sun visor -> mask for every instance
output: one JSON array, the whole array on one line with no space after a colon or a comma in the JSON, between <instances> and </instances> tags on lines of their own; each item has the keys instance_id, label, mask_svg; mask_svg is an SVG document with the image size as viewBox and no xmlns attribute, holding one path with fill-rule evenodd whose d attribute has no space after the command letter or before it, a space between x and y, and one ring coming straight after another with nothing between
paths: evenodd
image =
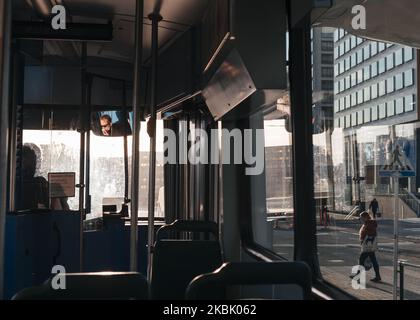
<instances>
[{"instance_id":1,"label":"sun visor","mask_svg":"<svg viewBox=\"0 0 420 320\"><path fill-rule=\"evenodd\" d=\"M213 8L211 18L207 18L204 23L218 26L223 25L227 27L222 34L220 30L214 33L218 40L222 39L205 68L204 77L203 96L210 111L216 120L229 117L245 116L267 106L273 105L282 96L287 88L286 55L286 12L285 1L273 0L267 0L262 3L254 0L243 0L239 1L229 1L229 17L222 12L217 13L217 9ZM215 3L222 11L227 1L215 1ZM211 43L214 48L215 40L211 41L206 37L206 44ZM209 30L208 26L204 26L203 30ZM229 19L228 23L222 19Z\"/></svg>"}]
</instances>

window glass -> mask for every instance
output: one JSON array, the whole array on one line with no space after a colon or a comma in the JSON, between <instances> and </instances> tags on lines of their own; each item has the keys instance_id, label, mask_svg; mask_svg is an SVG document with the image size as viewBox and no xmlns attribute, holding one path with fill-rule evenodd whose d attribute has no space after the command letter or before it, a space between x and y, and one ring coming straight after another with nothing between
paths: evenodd
<instances>
[{"instance_id":1,"label":"window glass","mask_svg":"<svg viewBox=\"0 0 420 320\"><path fill-rule=\"evenodd\" d=\"M352 113L351 116L351 126L356 126L357 124L357 113Z\"/></svg>"},{"instance_id":2,"label":"window glass","mask_svg":"<svg viewBox=\"0 0 420 320\"><path fill-rule=\"evenodd\" d=\"M352 50L356 45L356 37L352 35L350 37L350 46Z\"/></svg>"},{"instance_id":3,"label":"window glass","mask_svg":"<svg viewBox=\"0 0 420 320\"><path fill-rule=\"evenodd\" d=\"M403 80L403 75L402 73L395 75L395 90L399 90L403 88L404 85Z\"/></svg>"},{"instance_id":4,"label":"window glass","mask_svg":"<svg viewBox=\"0 0 420 320\"><path fill-rule=\"evenodd\" d=\"M371 106L371 120L374 121L378 120L378 108L377 106L373 106L372 108Z\"/></svg>"},{"instance_id":5,"label":"window glass","mask_svg":"<svg viewBox=\"0 0 420 320\"><path fill-rule=\"evenodd\" d=\"M370 100L371 96L370 95L370 86L366 87L365 87L363 91L364 93L364 101L366 101L366 102Z\"/></svg>"},{"instance_id":6,"label":"window glass","mask_svg":"<svg viewBox=\"0 0 420 320\"><path fill-rule=\"evenodd\" d=\"M333 68L331 67L322 67L321 70L321 75L324 77L333 77Z\"/></svg>"},{"instance_id":7,"label":"window glass","mask_svg":"<svg viewBox=\"0 0 420 320\"><path fill-rule=\"evenodd\" d=\"M394 67L394 54L391 54L387 56L386 60L387 68L385 69L390 70Z\"/></svg>"},{"instance_id":8,"label":"window glass","mask_svg":"<svg viewBox=\"0 0 420 320\"><path fill-rule=\"evenodd\" d=\"M292 135L286 128L286 120L277 119L264 121L265 151L265 175L266 195L267 217L261 217L260 221L254 221L254 229L256 229L256 224L264 226L268 224L269 228L258 228L258 232L256 241L260 244L271 249L278 254L288 259L293 260L293 188L292 149Z\"/></svg>"},{"instance_id":9,"label":"window glass","mask_svg":"<svg viewBox=\"0 0 420 320\"><path fill-rule=\"evenodd\" d=\"M346 76L344 80L345 80L345 86L346 90L350 88L351 84L350 86L350 76Z\"/></svg>"},{"instance_id":10,"label":"window glass","mask_svg":"<svg viewBox=\"0 0 420 320\"><path fill-rule=\"evenodd\" d=\"M326 51L333 51L334 45L333 41L327 40L322 40L321 43L321 50Z\"/></svg>"},{"instance_id":11,"label":"window glass","mask_svg":"<svg viewBox=\"0 0 420 320\"><path fill-rule=\"evenodd\" d=\"M351 107L355 106L357 103L357 92L353 92L351 95Z\"/></svg>"},{"instance_id":12,"label":"window glass","mask_svg":"<svg viewBox=\"0 0 420 320\"><path fill-rule=\"evenodd\" d=\"M321 62L324 64L333 64L334 59L333 54L330 54L325 53L321 54Z\"/></svg>"},{"instance_id":13,"label":"window glass","mask_svg":"<svg viewBox=\"0 0 420 320\"><path fill-rule=\"evenodd\" d=\"M396 115L395 114L395 104L394 100L392 100L387 102L387 113L388 117Z\"/></svg>"},{"instance_id":14,"label":"window glass","mask_svg":"<svg viewBox=\"0 0 420 320\"><path fill-rule=\"evenodd\" d=\"M368 67L364 67L363 71L364 75L364 80L366 81L370 79L370 66L366 66Z\"/></svg>"},{"instance_id":15,"label":"window glass","mask_svg":"<svg viewBox=\"0 0 420 320\"><path fill-rule=\"evenodd\" d=\"M377 76L378 74L378 62L374 62L371 66L371 76L372 78Z\"/></svg>"},{"instance_id":16,"label":"window glass","mask_svg":"<svg viewBox=\"0 0 420 320\"><path fill-rule=\"evenodd\" d=\"M125 182L124 169L124 141L123 137L108 137L97 135L92 132L90 137L91 141L90 157L91 205L91 214L86 218L90 219L101 217L103 212L103 205L116 205L119 212L124 199L124 186ZM139 217L146 218L148 214L148 195L149 153L150 149L146 125L141 126L140 136L143 137L140 143L140 156ZM163 195L162 191L164 186L163 173L163 121L158 120L156 130L157 134L156 157L155 217L164 217ZM129 161L131 161L132 139L131 134L127 140ZM131 167L129 162L129 177L131 171Z\"/></svg>"},{"instance_id":17,"label":"window glass","mask_svg":"<svg viewBox=\"0 0 420 320\"><path fill-rule=\"evenodd\" d=\"M400 45L364 40L363 45L344 55L340 59L345 59L355 52L359 53L356 61L360 62L362 50L364 58L373 60L360 64L348 73L354 73L346 87L347 102L354 107L335 114L329 119L326 113L326 119L336 126L329 132L329 136L314 133L314 170L318 258L323 278L327 281L361 299L392 299L393 267L393 226L394 212L392 199L395 185L389 177L382 177L382 172L386 165L392 166L393 152L398 144L402 156L398 159L404 164L417 169L418 142L420 123L418 119L416 78L417 66L415 62L403 63L414 59L416 51ZM360 222L357 211L369 210L369 205L375 197L378 201L381 218L377 217L378 231L378 248L376 255L381 269L382 283L378 284L368 281L375 276L373 269L367 272L367 287L362 290L354 290L349 276L353 267L357 264L361 251L359 239ZM400 234L408 235L410 238L400 238L399 258L419 264L419 254L412 236L409 222L417 219L417 195L420 190L420 180L414 177L400 179L400 199L405 208L400 213ZM405 278L405 295L415 299L420 297L418 286L418 274L412 270L410 275L406 269ZM331 160L320 163L320 154ZM365 48L370 45L370 55ZM358 72L360 68L363 73L361 77ZM339 82L342 78L333 80ZM377 53L378 48L382 54Z\"/></svg>"},{"instance_id":18,"label":"window glass","mask_svg":"<svg viewBox=\"0 0 420 320\"><path fill-rule=\"evenodd\" d=\"M370 46L369 44L363 48L364 54L364 60L366 60L370 58Z\"/></svg>"},{"instance_id":19,"label":"window glass","mask_svg":"<svg viewBox=\"0 0 420 320\"><path fill-rule=\"evenodd\" d=\"M371 52L372 56L376 55L378 52L378 43L376 42L371 42L370 44L371 48Z\"/></svg>"},{"instance_id":20,"label":"window glass","mask_svg":"<svg viewBox=\"0 0 420 320\"><path fill-rule=\"evenodd\" d=\"M410 69L404 72L404 86L406 87L410 86L414 84L413 73L414 70L412 69Z\"/></svg>"},{"instance_id":21,"label":"window glass","mask_svg":"<svg viewBox=\"0 0 420 320\"><path fill-rule=\"evenodd\" d=\"M398 98L395 103L396 105L396 114L400 114L404 112L404 99L402 98Z\"/></svg>"},{"instance_id":22,"label":"window glass","mask_svg":"<svg viewBox=\"0 0 420 320\"><path fill-rule=\"evenodd\" d=\"M398 49L395 53L395 66L398 66L402 64L403 62L403 49L401 48L402 49Z\"/></svg>"},{"instance_id":23,"label":"window glass","mask_svg":"<svg viewBox=\"0 0 420 320\"><path fill-rule=\"evenodd\" d=\"M407 62L412 60L413 58L413 48L408 47L404 47L404 62Z\"/></svg>"},{"instance_id":24,"label":"window glass","mask_svg":"<svg viewBox=\"0 0 420 320\"><path fill-rule=\"evenodd\" d=\"M363 118L364 113L363 110L361 110L357 112L357 123L358 125L362 125L364 123Z\"/></svg>"},{"instance_id":25,"label":"window glass","mask_svg":"<svg viewBox=\"0 0 420 320\"><path fill-rule=\"evenodd\" d=\"M379 42L378 47L378 51L380 52L384 51L386 47L385 48L385 43L381 42Z\"/></svg>"},{"instance_id":26,"label":"window glass","mask_svg":"<svg viewBox=\"0 0 420 320\"><path fill-rule=\"evenodd\" d=\"M371 86L371 99L376 99L378 96L378 84L375 84Z\"/></svg>"},{"instance_id":27,"label":"window glass","mask_svg":"<svg viewBox=\"0 0 420 320\"><path fill-rule=\"evenodd\" d=\"M388 78L387 81L387 93L391 93L394 92L394 77L390 77L392 78Z\"/></svg>"},{"instance_id":28,"label":"window glass","mask_svg":"<svg viewBox=\"0 0 420 320\"><path fill-rule=\"evenodd\" d=\"M356 52L357 65L358 64L360 64L363 60L363 50L360 50Z\"/></svg>"},{"instance_id":29,"label":"window glass","mask_svg":"<svg viewBox=\"0 0 420 320\"><path fill-rule=\"evenodd\" d=\"M350 61L351 67L352 69L357 63L356 58L356 54L352 54L350 57Z\"/></svg>"},{"instance_id":30,"label":"window glass","mask_svg":"<svg viewBox=\"0 0 420 320\"><path fill-rule=\"evenodd\" d=\"M364 101L364 92L365 91L361 90L359 92L358 90L357 97L357 102L358 104L362 104Z\"/></svg>"},{"instance_id":31,"label":"window glass","mask_svg":"<svg viewBox=\"0 0 420 320\"><path fill-rule=\"evenodd\" d=\"M23 145L29 146L36 156L34 175L30 179L34 178L37 182L44 181L47 188L48 186L48 173L75 173L76 183L79 179L80 165L80 135L77 131L63 130L39 130L23 129ZM17 206L22 209L46 209L48 204L52 209L63 210L79 210L79 195L78 190L75 190L75 196L73 197L56 200L49 199L48 188L41 194L42 192L35 193L35 188L29 187L29 178L22 185L22 200L18 202ZM37 203L32 203L27 199L35 199L36 197L41 198L46 198L49 203L44 203L44 201L37 201ZM37 185L42 185L42 183L37 183ZM44 190L40 187L38 190Z\"/></svg>"},{"instance_id":32,"label":"window glass","mask_svg":"<svg viewBox=\"0 0 420 320\"><path fill-rule=\"evenodd\" d=\"M380 81L378 85L378 95L381 96L385 95L386 93L386 81L384 80L382 81Z\"/></svg>"},{"instance_id":33,"label":"window glass","mask_svg":"<svg viewBox=\"0 0 420 320\"><path fill-rule=\"evenodd\" d=\"M371 121L371 110L369 107L368 109L364 109L364 123L367 123Z\"/></svg>"},{"instance_id":34,"label":"window glass","mask_svg":"<svg viewBox=\"0 0 420 320\"><path fill-rule=\"evenodd\" d=\"M386 71L385 58L383 58L379 60L378 63L379 63L378 70L379 74L381 74L385 72Z\"/></svg>"},{"instance_id":35,"label":"window glass","mask_svg":"<svg viewBox=\"0 0 420 320\"><path fill-rule=\"evenodd\" d=\"M333 90L334 82L331 80L322 80L321 84L322 90L326 90L328 91Z\"/></svg>"},{"instance_id":36,"label":"window glass","mask_svg":"<svg viewBox=\"0 0 420 320\"><path fill-rule=\"evenodd\" d=\"M414 96L412 95L408 95L410 96L406 96L404 100L405 102L405 111L407 112L415 110L415 105Z\"/></svg>"},{"instance_id":37,"label":"window glass","mask_svg":"<svg viewBox=\"0 0 420 320\"><path fill-rule=\"evenodd\" d=\"M345 57L344 63L345 61L345 71L348 71L350 68L350 63L351 65L350 60L350 56L346 58Z\"/></svg>"},{"instance_id":38,"label":"window glass","mask_svg":"<svg viewBox=\"0 0 420 320\"><path fill-rule=\"evenodd\" d=\"M385 118L387 114L386 113L386 104L384 103L382 103L378 106L379 110L379 119L383 119Z\"/></svg>"},{"instance_id":39,"label":"window glass","mask_svg":"<svg viewBox=\"0 0 420 320\"><path fill-rule=\"evenodd\" d=\"M357 83L357 73L355 72L350 75L351 79L351 86L355 86Z\"/></svg>"},{"instance_id":40,"label":"window glass","mask_svg":"<svg viewBox=\"0 0 420 320\"><path fill-rule=\"evenodd\" d=\"M363 70L361 69L357 71L357 84L359 84L363 82Z\"/></svg>"}]
</instances>

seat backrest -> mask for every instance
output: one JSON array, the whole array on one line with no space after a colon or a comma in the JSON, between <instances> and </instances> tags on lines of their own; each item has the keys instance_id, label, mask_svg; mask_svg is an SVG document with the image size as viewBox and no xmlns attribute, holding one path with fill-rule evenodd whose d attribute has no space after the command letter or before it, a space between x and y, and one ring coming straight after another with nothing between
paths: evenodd
<instances>
[{"instance_id":1,"label":"seat backrest","mask_svg":"<svg viewBox=\"0 0 420 320\"><path fill-rule=\"evenodd\" d=\"M203 241L181 240L162 240L156 242L154 249L152 265L151 286L151 295L152 299L163 300L169 300L173 299L177 300L184 299L187 286L196 276L213 271L222 265L222 258L220 245L218 241Z\"/></svg>"},{"instance_id":2,"label":"seat backrest","mask_svg":"<svg viewBox=\"0 0 420 320\"><path fill-rule=\"evenodd\" d=\"M65 281L65 289L53 289L53 277L49 279L40 286L27 288L16 294L12 299L15 300L125 300L129 299L144 300L148 300L148 283L144 276L138 273L130 272L101 272L97 273L70 273L59 275L64 277ZM60 284L64 283L60 279Z\"/></svg>"},{"instance_id":3,"label":"seat backrest","mask_svg":"<svg viewBox=\"0 0 420 320\"><path fill-rule=\"evenodd\" d=\"M300 287L302 292L302 299L309 300L311 296L312 286L311 271L307 264L302 262L256 262L252 263L226 263L219 269L211 273L201 275L192 280L187 289L186 297L190 300L215 299L221 299L225 297L217 296L210 296L209 293L216 292L215 288L225 290L227 286L242 285L296 285Z\"/></svg>"},{"instance_id":4,"label":"seat backrest","mask_svg":"<svg viewBox=\"0 0 420 320\"><path fill-rule=\"evenodd\" d=\"M218 239L218 226L215 222L201 221L194 221L176 220L175 222L162 226L157 232L156 237L156 241L159 241L165 238L171 238L167 236L172 232L185 232L200 233L204 233L204 234L208 233L213 235L215 239Z\"/></svg>"}]
</instances>

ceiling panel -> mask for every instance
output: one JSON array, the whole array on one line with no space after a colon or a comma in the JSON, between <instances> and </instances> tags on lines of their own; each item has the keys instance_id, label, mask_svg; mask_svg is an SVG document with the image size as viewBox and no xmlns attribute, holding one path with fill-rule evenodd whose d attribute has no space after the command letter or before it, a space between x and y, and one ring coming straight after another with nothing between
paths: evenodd
<instances>
[{"instance_id":1,"label":"ceiling panel","mask_svg":"<svg viewBox=\"0 0 420 320\"><path fill-rule=\"evenodd\" d=\"M103 21L112 20L114 27L114 39L112 43L102 44L91 44L92 47L89 53L94 53L102 57L115 58L116 60L133 61L134 45L135 12L136 0L62 0L68 9L71 19L75 22L92 22L97 23ZM161 8L160 13L163 18L159 30L159 45L162 46L185 31L191 26L199 22L204 12L209 0L161 0ZM144 53L144 60L148 59L150 55L151 39L151 30L150 21L147 17L154 9L157 0L145 0L144 15L144 33L143 37ZM31 1L40 1L38 0L16 0L14 3L14 13L15 19L26 20L32 20L38 17L28 4ZM40 0L49 4L51 0Z\"/></svg>"}]
</instances>

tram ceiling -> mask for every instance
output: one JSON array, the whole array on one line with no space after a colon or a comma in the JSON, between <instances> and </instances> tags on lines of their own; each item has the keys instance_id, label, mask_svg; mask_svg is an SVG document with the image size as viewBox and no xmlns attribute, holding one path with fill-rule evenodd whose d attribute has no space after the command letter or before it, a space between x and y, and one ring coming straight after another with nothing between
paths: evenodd
<instances>
[{"instance_id":1,"label":"tram ceiling","mask_svg":"<svg viewBox=\"0 0 420 320\"><path fill-rule=\"evenodd\" d=\"M134 48L135 8L137 0L65 0L13 0L14 10L14 21L37 21L50 18L46 15L53 4L64 3L67 9L69 23L81 23L102 24L112 22L113 28L113 40L108 43L94 43L90 44L89 56L94 55L104 58L133 62ZM151 53L151 23L147 15L158 10L163 18L159 25L159 47L163 46L198 23L201 19L208 4L208 0L145 0L143 37L144 61L148 60Z\"/></svg>"},{"instance_id":2,"label":"tram ceiling","mask_svg":"<svg viewBox=\"0 0 420 320\"><path fill-rule=\"evenodd\" d=\"M285 41L281 41L286 31L286 20L285 1L267 0L263 5L253 0L230 1L224 0L145 0L143 24L143 63L148 64L151 52L151 22L147 15L158 12L164 19L159 23L158 45L160 50L159 62L158 105L164 107L176 97L182 99L197 92L201 92L214 118L219 119L234 109L240 114L252 112L275 104L287 88L285 58L286 48ZM113 29L112 42L89 42L88 53L89 58L99 58L123 62L130 66L134 60L135 0L65 0L69 23L92 24L104 24L112 22ZM42 13L40 8L49 8L59 0L16 0L14 4L14 20L27 22L48 21L47 9ZM43 49L44 55L61 56L64 48L57 46L50 46ZM75 55L80 54L76 46L68 59L74 59ZM247 110L236 109L240 105L245 106ZM150 97L143 97L146 106ZM226 82L230 86L225 88Z\"/></svg>"}]
</instances>

